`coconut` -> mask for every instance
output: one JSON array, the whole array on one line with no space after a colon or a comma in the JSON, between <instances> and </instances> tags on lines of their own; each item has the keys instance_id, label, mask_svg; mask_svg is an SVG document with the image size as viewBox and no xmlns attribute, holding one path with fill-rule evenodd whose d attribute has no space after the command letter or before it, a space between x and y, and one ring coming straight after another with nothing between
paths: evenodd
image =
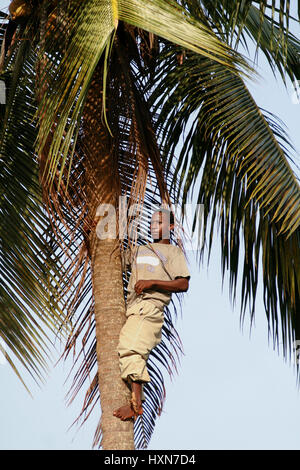
<instances>
[{"instance_id":1,"label":"coconut","mask_svg":"<svg viewBox=\"0 0 300 470\"><path fill-rule=\"evenodd\" d=\"M12 20L16 20L25 18L29 16L31 16L30 15L32 11L32 7L29 1L21 0L14 0L10 3L9 8L9 12Z\"/></svg>"}]
</instances>

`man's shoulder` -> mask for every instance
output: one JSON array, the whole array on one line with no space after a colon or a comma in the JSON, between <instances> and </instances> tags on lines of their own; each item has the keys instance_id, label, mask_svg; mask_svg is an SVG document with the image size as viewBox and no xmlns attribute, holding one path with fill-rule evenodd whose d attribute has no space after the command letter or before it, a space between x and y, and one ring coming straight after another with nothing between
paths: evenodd
<instances>
[{"instance_id":1,"label":"man's shoulder","mask_svg":"<svg viewBox=\"0 0 300 470\"><path fill-rule=\"evenodd\" d=\"M170 263L173 259L179 257L177 256L181 256L182 252L181 248L179 246L170 244L155 244L153 247L157 255L165 262Z\"/></svg>"},{"instance_id":2,"label":"man's shoulder","mask_svg":"<svg viewBox=\"0 0 300 470\"><path fill-rule=\"evenodd\" d=\"M167 250L181 250L181 248L177 245L170 243L150 243L147 245L151 245L154 248L162 249Z\"/></svg>"},{"instance_id":3,"label":"man's shoulder","mask_svg":"<svg viewBox=\"0 0 300 470\"><path fill-rule=\"evenodd\" d=\"M169 243L171 244L159 244L159 246L155 246L155 249L162 250L163 252L175 254L176 253L181 253L183 252L180 246L176 245Z\"/></svg>"}]
</instances>

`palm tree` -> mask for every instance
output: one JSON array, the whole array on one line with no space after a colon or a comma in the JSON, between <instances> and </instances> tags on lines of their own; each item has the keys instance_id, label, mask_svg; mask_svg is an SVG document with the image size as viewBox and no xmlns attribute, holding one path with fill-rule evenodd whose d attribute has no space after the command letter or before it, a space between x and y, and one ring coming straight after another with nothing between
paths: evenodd
<instances>
[{"instance_id":1,"label":"palm tree","mask_svg":"<svg viewBox=\"0 0 300 470\"><path fill-rule=\"evenodd\" d=\"M292 342L299 337L299 234L300 196L299 185L291 167L287 136L274 117L259 109L245 85L244 78L256 72L236 50L250 36L267 58L272 68L294 80L299 78L299 41L289 32L289 23L293 20L287 3L267 5L266 1L126 0L15 1L11 3L9 23L2 26L2 77L8 92L5 107L1 108L0 209L7 222L0 227L1 259L1 335L11 351L38 379L47 362L48 338L44 338L44 327L62 335L65 358L79 344L83 345L73 363L79 364L70 393L70 400L88 382L81 417L84 422L101 397L101 419L93 442L105 449L129 449L147 446L165 397L161 364L171 373L176 369L181 346L170 309L167 309L162 342L151 354L149 364L151 383L145 390L147 400L143 416L134 423L118 421L111 412L128 398L128 390L120 378L116 350L119 333L124 321L128 273L122 264L124 249L148 237L147 218L154 204L185 204L199 182L197 202L204 204L205 242L200 251L202 257L207 243L210 252L216 220L220 221L223 269L229 269L232 295L236 295L240 246L244 240L241 318L248 304L253 320L259 267L262 262L265 309L274 341L278 341L280 324L282 329L284 355L291 351ZM105 220L105 214L97 212L108 203L118 212L121 195L131 208L136 202L143 209L142 217L127 216L133 230L133 240L113 236L100 240L94 226ZM184 144L178 156L174 157L179 139L184 136ZM15 360L7 356L17 373ZM149 187L148 176L157 186ZM176 304L172 303L173 315L177 312Z\"/></svg>"}]
</instances>

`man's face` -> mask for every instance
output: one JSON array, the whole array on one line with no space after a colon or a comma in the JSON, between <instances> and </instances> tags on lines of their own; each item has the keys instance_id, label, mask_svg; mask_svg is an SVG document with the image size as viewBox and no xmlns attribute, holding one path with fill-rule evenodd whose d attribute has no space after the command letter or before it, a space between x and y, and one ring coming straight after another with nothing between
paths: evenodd
<instances>
[{"instance_id":1,"label":"man's face","mask_svg":"<svg viewBox=\"0 0 300 470\"><path fill-rule=\"evenodd\" d=\"M173 225L170 226L169 222L169 218L167 214L158 212L157 212L153 214L151 221L151 235L154 240L169 239L170 239L170 229L172 229Z\"/></svg>"}]
</instances>

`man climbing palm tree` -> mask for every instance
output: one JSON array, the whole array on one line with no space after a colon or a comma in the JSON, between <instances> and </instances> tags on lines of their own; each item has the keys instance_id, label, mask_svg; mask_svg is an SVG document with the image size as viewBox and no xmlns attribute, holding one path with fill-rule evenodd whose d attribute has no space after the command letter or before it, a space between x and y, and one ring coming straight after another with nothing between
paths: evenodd
<instances>
[{"instance_id":1,"label":"man climbing palm tree","mask_svg":"<svg viewBox=\"0 0 300 470\"><path fill-rule=\"evenodd\" d=\"M146 365L151 350L161 342L161 332L164 321L164 306L169 304L173 292L184 292L188 291L190 274L181 248L170 243L170 233L174 228L174 215L166 209L160 209L152 214L151 227L151 236L155 242L138 248L132 254L130 250L126 257L125 263L133 266L132 273L129 280L126 315L127 320L120 334L118 349L122 379L126 381L131 390L131 402L114 411L114 415L122 420L135 419L143 413L142 403L145 399L143 391L143 383L151 382Z\"/></svg>"}]
</instances>

